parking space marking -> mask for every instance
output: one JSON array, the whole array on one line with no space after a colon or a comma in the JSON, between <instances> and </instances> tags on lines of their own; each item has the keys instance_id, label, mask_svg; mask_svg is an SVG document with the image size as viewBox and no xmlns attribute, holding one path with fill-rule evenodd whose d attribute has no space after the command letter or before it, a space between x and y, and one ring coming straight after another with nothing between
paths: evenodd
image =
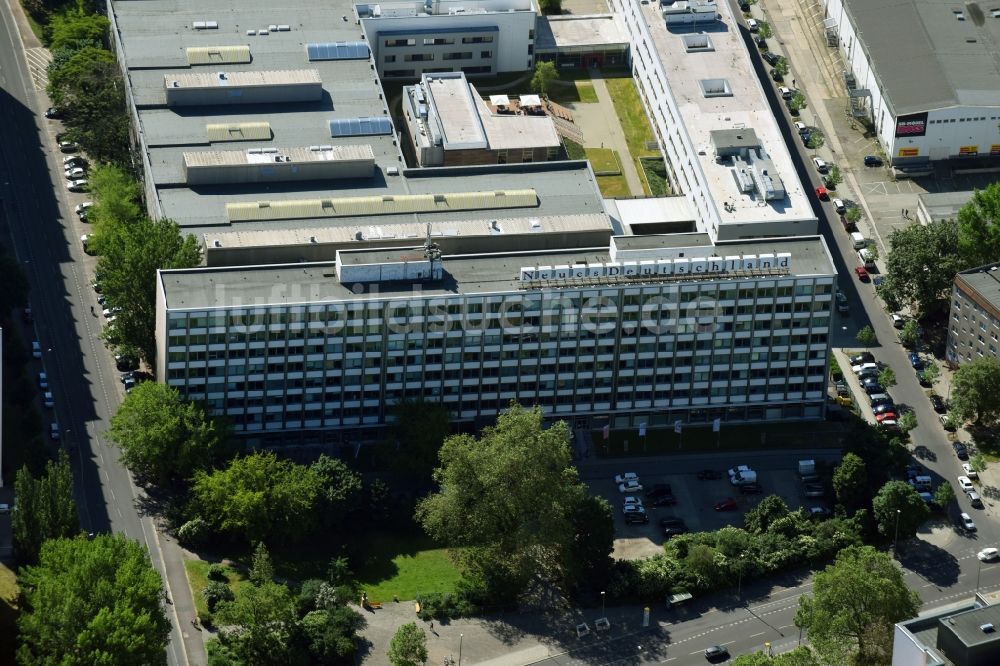
<instances>
[{"instance_id":1,"label":"parking space marking","mask_svg":"<svg viewBox=\"0 0 1000 666\"><path fill-rule=\"evenodd\" d=\"M884 182L874 182L872 183L864 183L862 184L865 195L876 194L888 195Z\"/></svg>"}]
</instances>

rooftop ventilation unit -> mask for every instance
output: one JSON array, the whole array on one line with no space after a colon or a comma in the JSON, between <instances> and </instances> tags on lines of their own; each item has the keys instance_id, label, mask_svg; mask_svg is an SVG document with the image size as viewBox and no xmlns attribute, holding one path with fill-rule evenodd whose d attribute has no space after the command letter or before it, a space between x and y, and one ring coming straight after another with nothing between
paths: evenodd
<instances>
[{"instance_id":1,"label":"rooftop ventilation unit","mask_svg":"<svg viewBox=\"0 0 1000 666\"><path fill-rule=\"evenodd\" d=\"M311 61L334 60L368 59L370 55L370 48L365 42L356 41L352 42L310 43L306 45L308 59Z\"/></svg>"},{"instance_id":2,"label":"rooftop ventilation unit","mask_svg":"<svg viewBox=\"0 0 1000 666\"><path fill-rule=\"evenodd\" d=\"M217 239L216 238L213 242L213 247L217 248L221 248L222 246L221 240Z\"/></svg>"},{"instance_id":3,"label":"rooftop ventilation unit","mask_svg":"<svg viewBox=\"0 0 1000 666\"><path fill-rule=\"evenodd\" d=\"M398 167L393 166L391 167L386 168L386 174L389 175L396 176L400 173Z\"/></svg>"},{"instance_id":4,"label":"rooftop ventilation unit","mask_svg":"<svg viewBox=\"0 0 1000 666\"><path fill-rule=\"evenodd\" d=\"M281 24L277 25L277 31L281 32L290 31L291 29L290 25L286 24Z\"/></svg>"},{"instance_id":5,"label":"rooftop ventilation unit","mask_svg":"<svg viewBox=\"0 0 1000 666\"><path fill-rule=\"evenodd\" d=\"M268 29L259 29L258 31L258 35L261 36L266 36L270 33Z\"/></svg>"},{"instance_id":6,"label":"rooftop ventilation unit","mask_svg":"<svg viewBox=\"0 0 1000 666\"><path fill-rule=\"evenodd\" d=\"M317 243L317 237L313 235L309 237L309 242L314 244Z\"/></svg>"}]
</instances>

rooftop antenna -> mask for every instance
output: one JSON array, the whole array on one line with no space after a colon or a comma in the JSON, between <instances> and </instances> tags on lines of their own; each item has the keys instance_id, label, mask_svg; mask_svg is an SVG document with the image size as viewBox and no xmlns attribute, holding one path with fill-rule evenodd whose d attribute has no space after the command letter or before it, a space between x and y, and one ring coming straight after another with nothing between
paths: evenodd
<instances>
[{"instance_id":1,"label":"rooftop antenna","mask_svg":"<svg viewBox=\"0 0 1000 666\"><path fill-rule=\"evenodd\" d=\"M441 259L441 252L439 246L432 241L431 224L429 221L426 227L426 234L424 248L424 253L426 258L432 261Z\"/></svg>"}]
</instances>

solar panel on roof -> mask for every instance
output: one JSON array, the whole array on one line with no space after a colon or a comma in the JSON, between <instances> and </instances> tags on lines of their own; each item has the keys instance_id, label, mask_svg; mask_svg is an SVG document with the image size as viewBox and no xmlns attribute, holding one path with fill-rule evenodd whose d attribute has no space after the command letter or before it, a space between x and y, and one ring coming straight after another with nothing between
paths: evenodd
<instances>
[{"instance_id":1,"label":"solar panel on roof","mask_svg":"<svg viewBox=\"0 0 1000 666\"><path fill-rule=\"evenodd\" d=\"M331 137L338 137L380 135L392 134L392 125L387 117L365 117L358 118L336 119L329 121Z\"/></svg>"},{"instance_id":2,"label":"solar panel on roof","mask_svg":"<svg viewBox=\"0 0 1000 666\"><path fill-rule=\"evenodd\" d=\"M367 59L370 54L369 46L364 42L335 42L331 43L313 43L307 44L308 59L311 61L328 60Z\"/></svg>"}]
</instances>

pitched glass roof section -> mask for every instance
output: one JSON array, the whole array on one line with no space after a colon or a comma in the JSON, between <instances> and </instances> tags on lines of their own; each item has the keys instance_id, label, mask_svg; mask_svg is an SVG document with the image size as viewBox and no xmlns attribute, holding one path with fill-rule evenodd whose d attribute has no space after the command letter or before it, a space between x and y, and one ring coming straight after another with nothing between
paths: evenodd
<instances>
[{"instance_id":1,"label":"pitched glass roof section","mask_svg":"<svg viewBox=\"0 0 1000 666\"><path fill-rule=\"evenodd\" d=\"M328 60L368 59L370 53L369 45L364 42L334 42L330 43L310 43L306 45L309 61Z\"/></svg>"},{"instance_id":2,"label":"pitched glass roof section","mask_svg":"<svg viewBox=\"0 0 1000 666\"><path fill-rule=\"evenodd\" d=\"M373 135L386 135L392 133L392 125L388 117L365 117L329 120L331 137L366 136Z\"/></svg>"}]
</instances>

